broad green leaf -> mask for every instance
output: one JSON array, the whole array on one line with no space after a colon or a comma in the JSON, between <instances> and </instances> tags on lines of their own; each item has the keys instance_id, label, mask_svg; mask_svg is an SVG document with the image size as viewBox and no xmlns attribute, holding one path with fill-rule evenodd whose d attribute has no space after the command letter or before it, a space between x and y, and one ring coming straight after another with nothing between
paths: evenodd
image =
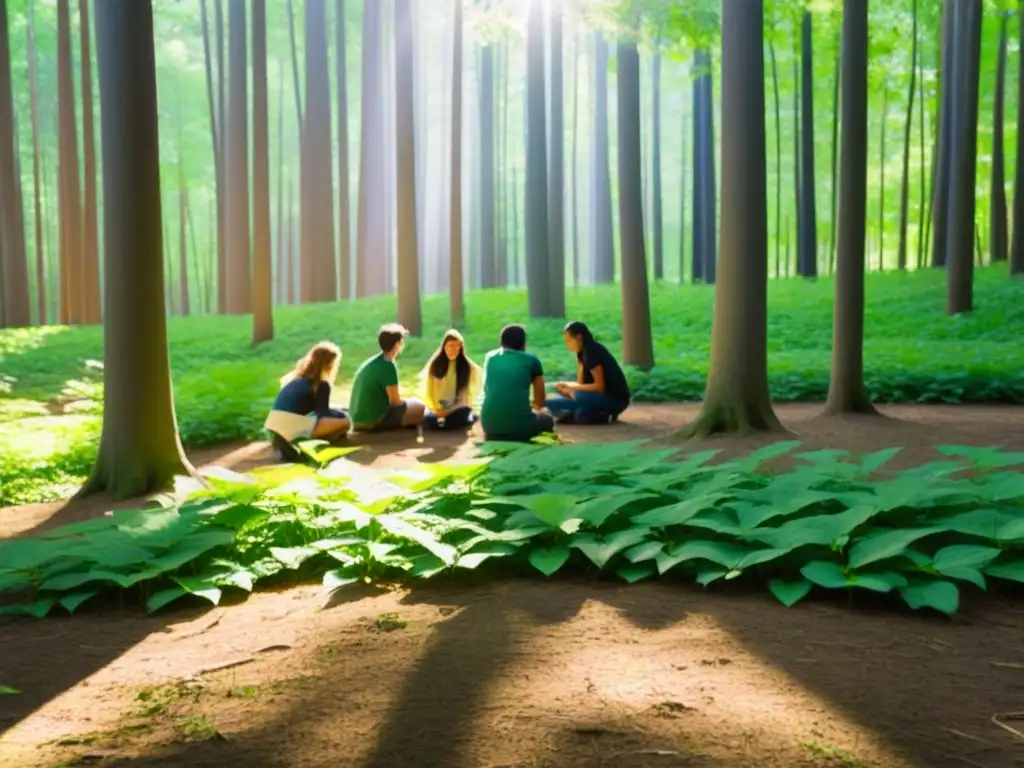
<instances>
[{"instance_id":1,"label":"broad green leaf","mask_svg":"<svg viewBox=\"0 0 1024 768\"><path fill-rule=\"evenodd\" d=\"M631 518L634 525L660 528L683 524L700 513L714 509L716 504L728 496L724 491L690 499L677 503L655 508L636 515Z\"/></svg>"},{"instance_id":2,"label":"broad green leaf","mask_svg":"<svg viewBox=\"0 0 1024 768\"><path fill-rule=\"evenodd\" d=\"M943 528L936 527L920 528L894 529L873 533L858 539L849 552L849 564L851 568L859 568L872 563L902 554L911 544L927 536L942 532Z\"/></svg>"},{"instance_id":3,"label":"broad green leaf","mask_svg":"<svg viewBox=\"0 0 1024 768\"><path fill-rule=\"evenodd\" d=\"M985 577L980 570L976 568L966 567L958 567L944 568L939 572L944 576L954 579L969 582L977 586L983 591L987 590L987 583Z\"/></svg>"},{"instance_id":4,"label":"broad green leaf","mask_svg":"<svg viewBox=\"0 0 1024 768\"><path fill-rule=\"evenodd\" d=\"M1004 561L990 565L984 568L984 573L989 576L1000 579L1024 583L1024 558Z\"/></svg>"},{"instance_id":5,"label":"broad green leaf","mask_svg":"<svg viewBox=\"0 0 1024 768\"><path fill-rule=\"evenodd\" d=\"M394 535L407 539L419 545L440 559L448 566L453 564L457 556L457 551L453 546L441 542L435 535L393 515L381 514L376 519L383 529Z\"/></svg>"},{"instance_id":6,"label":"broad green leaf","mask_svg":"<svg viewBox=\"0 0 1024 768\"><path fill-rule=\"evenodd\" d=\"M368 543L364 537L349 536L328 538L310 542L308 546L321 551L326 551L343 547L349 547Z\"/></svg>"},{"instance_id":7,"label":"broad green leaf","mask_svg":"<svg viewBox=\"0 0 1024 768\"><path fill-rule=\"evenodd\" d=\"M1011 519L1000 527L997 538L1002 541L1011 542L1016 542L1024 540L1024 515ZM1024 478L1020 481L1024 484Z\"/></svg>"},{"instance_id":8,"label":"broad green leaf","mask_svg":"<svg viewBox=\"0 0 1024 768\"><path fill-rule=\"evenodd\" d=\"M576 516L573 508L576 503L576 497L569 495L561 495L543 493L504 498L495 500L504 503L511 503L528 510L536 520L544 523L553 528L560 528L568 520Z\"/></svg>"},{"instance_id":9,"label":"broad green leaf","mask_svg":"<svg viewBox=\"0 0 1024 768\"><path fill-rule=\"evenodd\" d=\"M21 691L15 688L6 685L0 684L0 695L17 695L21 693Z\"/></svg>"},{"instance_id":10,"label":"broad green leaf","mask_svg":"<svg viewBox=\"0 0 1024 768\"><path fill-rule=\"evenodd\" d=\"M989 565L993 560L1001 554L1002 550L990 547L971 545L952 545L940 549L934 556L933 562L936 570L944 573L948 570L959 568L982 569Z\"/></svg>"},{"instance_id":11,"label":"broad green leaf","mask_svg":"<svg viewBox=\"0 0 1024 768\"><path fill-rule=\"evenodd\" d=\"M326 572L323 577L322 584L327 589L332 591L357 582L362 579L354 570L346 568L331 570Z\"/></svg>"},{"instance_id":12,"label":"broad green leaf","mask_svg":"<svg viewBox=\"0 0 1024 768\"><path fill-rule=\"evenodd\" d=\"M32 571L47 562L68 556L70 551L75 548L78 542L71 540L49 540L31 539L27 538L4 542L0 542L0 562L5 568L15 571Z\"/></svg>"},{"instance_id":13,"label":"broad green leaf","mask_svg":"<svg viewBox=\"0 0 1024 768\"><path fill-rule=\"evenodd\" d=\"M97 532L114 528L115 524L113 516L103 516L87 520L69 524L47 531L34 534L34 538L52 540L92 534ZM0 562L6 562L0 557Z\"/></svg>"},{"instance_id":14,"label":"broad green leaf","mask_svg":"<svg viewBox=\"0 0 1024 768\"><path fill-rule=\"evenodd\" d=\"M898 447L880 450L862 457L859 465L864 474L870 474L879 470L895 457L903 448Z\"/></svg>"},{"instance_id":15,"label":"broad green leaf","mask_svg":"<svg viewBox=\"0 0 1024 768\"><path fill-rule=\"evenodd\" d=\"M638 527L618 531L603 536L596 534L585 534L574 536L571 540L569 546L577 548L599 568L603 569L608 562L619 552L642 541L651 530L643 527Z\"/></svg>"},{"instance_id":16,"label":"broad green leaf","mask_svg":"<svg viewBox=\"0 0 1024 768\"><path fill-rule=\"evenodd\" d=\"M47 580L40 585L40 589L47 591L64 591L74 589L85 584L105 583L125 588L151 577L145 572L138 574L128 574L101 569L95 569L86 571L61 574Z\"/></svg>"},{"instance_id":17,"label":"broad green leaf","mask_svg":"<svg viewBox=\"0 0 1024 768\"><path fill-rule=\"evenodd\" d=\"M581 519L590 526L597 528L604 524L608 518L634 502L651 498L656 498L655 494L644 492L633 491L596 497L577 503L572 511L572 516Z\"/></svg>"},{"instance_id":18,"label":"broad green leaf","mask_svg":"<svg viewBox=\"0 0 1024 768\"><path fill-rule=\"evenodd\" d=\"M955 584L949 581L935 580L905 587L899 590L904 600L911 609L918 609L928 607L951 616L959 608L959 592Z\"/></svg>"},{"instance_id":19,"label":"broad green leaf","mask_svg":"<svg viewBox=\"0 0 1024 768\"><path fill-rule=\"evenodd\" d=\"M407 564L409 575L415 578L421 578L426 579L444 571L448 567L444 562L434 555L428 552L425 552L410 559Z\"/></svg>"},{"instance_id":20,"label":"broad green leaf","mask_svg":"<svg viewBox=\"0 0 1024 768\"><path fill-rule=\"evenodd\" d=\"M727 576L730 572L729 570L718 568L699 569L696 576L696 582L702 586L706 587L715 581Z\"/></svg>"},{"instance_id":21,"label":"broad green leaf","mask_svg":"<svg viewBox=\"0 0 1024 768\"><path fill-rule=\"evenodd\" d=\"M750 551L745 548L735 544L724 542L691 540L658 554L655 558L659 572L662 574L682 563L697 560L704 560L719 565L730 571Z\"/></svg>"},{"instance_id":22,"label":"broad green leaf","mask_svg":"<svg viewBox=\"0 0 1024 768\"><path fill-rule=\"evenodd\" d=\"M82 591L63 596L57 602L70 613L74 613L79 606L97 594L99 590L90 590L86 591Z\"/></svg>"},{"instance_id":23,"label":"broad green leaf","mask_svg":"<svg viewBox=\"0 0 1024 768\"><path fill-rule=\"evenodd\" d=\"M119 510L113 511L113 518L119 531L141 545L164 548L171 546L190 532L197 524L196 520L182 517L176 508L159 509Z\"/></svg>"},{"instance_id":24,"label":"broad green leaf","mask_svg":"<svg viewBox=\"0 0 1024 768\"><path fill-rule=\"evenodd\" d=\"M0 606L0 615L20 615L31 616L37 618L43 618L49 613L57 602L57 598L52 596L48 596L40 598L33 603L27 604Z\"/></svg>"},{"instance_id":25,"label":"broad green leaf","mask_svg":"<svg viewBox=\"0 0 1024 768\"><path fill-rule=\"evenodd\" d=\"M1000 540L1002 530L1016 518L995 509L977 509L944 517L933 518L933 522L947 531L996 541Z\"/></svg>"},{"instance_id":26,"label":"broad green leaf","mask_svg":"<svg viewBox=\"0 0 1024 768\"><path fill-rule=\"evenodd\" d=\"M506 556L516 551L515 547L510 547L510 551L479 551L460 555L455 564L456 567L470 569L474 569L490 558L497 557Z\"/></svg>"},{"instance_id":27,"label":"broad green leaf","mask_svg":"<svg viewBox=\"0 0 1024 768\"><path fill-rule=\"evenodd\" d=\"M152 558L146 563L147 569L158 573L163 571L176 569L193 561L219 547L229 545L235 541L235 531L225 528L216 527L197 531L178 542L164 553Z\"/></svg>"},{"instance_id":28,"label":"broad green leaf","mask_svg":"<svg viewBox=\"0 0 1024 768\"><path fill-rule=\"evenodd\" d=\"M754 472L764 463L772 459L780 457L792 451L804 443L802 441L777 441L753 451L745 457L737 461L738 468L746 472Z\"/></svg>"},{"instance_id":29,"label":"broad green leaf","mask_svg":"<svg viewBox=\"0 0 1024 768\"><path fill-rule=\"evenodd\" d=\"M809 581L819 586L830 589L843 588L848 586L846 573L842 567L834 563L825 561L813 561L801 567L801 574Z\"/></svg>"},{"instance_id":30,"label":"broad green leaf","mask_svg":"<svg viewBox=\"0 0 1024 768\"><path fill-rule=\"evenodd\" d=\"M538 549L531 551L528 558L531 565L546 576L550 576L559 570L568 560L570 553L569 548L562 546L558 546L550 548Z\"/></svg>"},{"instance_id":31,"label":"broad green leaf","mask_svg":"<svg viewBox=\"0 0 1024 768\"><path fill-rule=\"evenodd\" d=\"M847 580L847 586L853 586L877 592L886 593L895 588L907 586L907 579L900 574L890 571L883 572L851 573Z\"/></svg>"},{"instance_id":32,"label":"broad green leaf","mask_svg":"<svg viewBox=\"0 0 1024 768\"><path fill-rule=\"evenodd\" d=\"M757 528L750 532L749 538L765 543L773 548L791 551L800 547L809 545L828 546L848 535L878 514L877 510L867 506L860 506L835 514L828 514L790 520L777 527Z\"/></svg>"},{"instance_id":33,"label":"broad green leaf","mask_svg":"<svg viewBox=\"0 0 1024 768\"><path fill-rule=\"evenodd\" d=\"M320 549L309 546L302 546L298 547L269 547L270 554L287 568L293 570L298 570L305 561L321 553Z\"/></svg>"},{"instance_id":34,"label":"broad green leaf","mask_svg":"<svg viewBox=\"0 0 1024 768\"><path fill-rule=\"evenodd\" d=\"M235 504L221 511L209 519L211 523L235 530L240 529L246 525L265 518L269 515L267 511L251 505Z\"/></svg>"},{"instance_id":35,"label":"broad green leaf","mask_svg":"<svg viewBox=\"0 0 1024 768\"><path fill-rule=\"evenodd\" d=\"M649 563L641 564L624 564L619 566L615 572L618 576L628 583L635 583L641 580L649 578L656 575L657 571L655 567Z\"/></svg>"},{"instance_id":36,"label":"broad green leaf","mask_svg":"<svg viewBox=\"0 0 1024 768\"><path fill-rule=\"evenodd\" d=\"M158 610L185 595L189 593L179 585L176 585L159 591L150 596L146 603L147 611L152 613Z\"/></svg>"},{"instance_id":37,"label":"broad green leaf","mask_svg":"<svg viewBox=\"0 0 1024 768\"><path fill-rule=\"evenodd\" d=\"M222 596L222 590L212 584L208 576L200 576L196 577L186 576L175 576L171 579L190 594L206 599L214 605L218 605Z\"/></svg>"},{"instance_id":38,"label":"broad green leaf","mask_svg":"<svg viewBox=\"0 0 1024 768\"><path fill-rule=\"evenodd\" d=\"M769 588L772 593L781 603L787 607L791 607L804 598L810 591L812 587L812 583L806 579L802 578L801 579L791 580L771 579L769 583Z\"/></svg>"},{"instance_id":39,"label":"broad green leaf","mask_svg":"<svg viewBox=\"0 0 1024 768\"><path fill-rule=\"evenodd\" d=\"M638 563L653 560L664 549L665 543L662 541L648 540L631 547L623 552L624 557L632 563Z\"/></svg>"}]
</instances>

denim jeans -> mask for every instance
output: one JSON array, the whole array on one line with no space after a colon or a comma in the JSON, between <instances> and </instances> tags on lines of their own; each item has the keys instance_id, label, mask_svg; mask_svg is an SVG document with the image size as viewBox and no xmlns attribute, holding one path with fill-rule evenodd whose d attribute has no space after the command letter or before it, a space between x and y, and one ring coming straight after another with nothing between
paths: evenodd
<instances>
[{"instance_id":1,"label":"denim jeans","mask_svg":"<svg viewBox=\"0 0 1024 768\"><path fill-rule=\"evenodd\" d=\"M597 423L604 421L611 417L616 417L628 407L628 403L602 393L577 391L574 397L556 396L546 398L546 406L551 413L557 417L572 413L575 422L580 424Z\"/></svg>"},{"instance_id":2,"label":"denim jeans","mask_svg":"<svg viewBox=\"0 0 1024 768\"><path fill-rule=\"evenodd\" d=\"M423 423L425 428L436 429L464 429L469 427L475 420L471 406L462 406L449 411L442 424L437 414L433 412L429 411L425 414Z\"/></svg>"}]
</instances>

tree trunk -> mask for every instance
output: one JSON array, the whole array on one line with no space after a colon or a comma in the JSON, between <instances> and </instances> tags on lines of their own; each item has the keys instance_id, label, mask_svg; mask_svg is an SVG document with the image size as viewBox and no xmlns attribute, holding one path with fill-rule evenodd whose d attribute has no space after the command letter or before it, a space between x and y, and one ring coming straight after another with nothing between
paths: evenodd
<instances>
[{"instance_id":1,"label":"tree trunk","mask_svg":"<svg viewBox=\"0 0 1024 768\"><path fill-rule=\"evenodd\" d=\"M383 159L384 149L383 81L381 67L381 46L382 40L381 3L365 3L363 17L360 168L359 177L359 198L357 232L357 298L385 293L388 270L385 261L390 255L385 250L386 243L384 214L386 189Z\"/></svg>"},{"instance_id":2,"label":"tree trunk","mask_svg":"<svg viewBox=\"0 0 1024 768\"><path fill-rule=\"evenodd\" d=\"M41 160L40 139L38 84L35 41L35 20L33 7L30 5L29 20L27 27L27 45L33 149L33 179L35 258L37 305L37 324L46 325L49 320L47 308L47 280L46 257L44 249L44 227L42 213L42 202L43 192L40 166Z\"/></svg>"},{"instance_id":3,"label":"tree trunk","mask_svg":"<svg viewBox=\"0 0 1024 768\"><path fill-rule=\"evenodd\" d=\"M707 53L703 48L694 52L691 102L692 106L693 134L692 190L692 219L691 280L695 284L704 280L705 242L704 230L706 218L704 214L705 198L702 187L702 175L704 167L704 156L707 152L704 136L705 122L703 114L705 107L703 96L704 71L709 65Z\"/></svg>"},{"instance_id":4,"label":"tree trunk","mask_svg":"<svg viewBox=\"0 0 1024 768\"><path fill-rule=\"evenodd\" d=\"M218 263L218 313L227 313L228 272L227 237L227 164L226 160L227 120L227 74L225 64L224 38L224 18L222 0L214 0L216 44L216 56L218 97L217 102L218 115L216 139L219 145L218 155L220 159L219 182L217 197L218 237L217 251Z\"/></svg>"},{"instance_id":5,"label":"tree trunk","mask_svg":"<svg viewBox=\"0 0 1024 768\"><path fill-rule=\"evenodd\" d=\"M272 340L274 335L273 316L270 191L267 60L266 0L252 0L252 74L253 102L252 106L253 138L252 172L253 176L252 286L253 346Z\"/></svg>"},{"instance_id":6,"label":"tree trunk","mask_svg":"<svg viewBox=\"0 0 1024 768\"><path fill-rule=\"evenodd\" d=\"M178 241L179 249L179 290L181 314L186 317L191 314L188 273L187 223L188 209L187 187L183 159L183 144L179 137L179 160L178 165L179 179L179 209L178 213L179 235Z\"/></svg>"},{"instance_id":7,"label":"tree trunk","mask_svg":"<svg viewBox=\"0 0 1024 768\"><path fill-rule=\"evenodd\" d=\"M90 477L79 492L78 497L105 490L116 498L125 498L164 488L178 475L194 472L184 456L177 431L170 377L164 308L157 101L152 6L148 0L96 0L96 29L102 111L101 133L104 167L105 302L104 345L104 418L98 456Z\"/></svg>"},{"instance_id":8,"label":"tree trunk","mask_svg":"<svg viewBox=\"0 0 1024 768\"><path fill-rule=\"evenodd\" d=\"M278 162L277 183L276 230L274 238L277 246L277 257L274 271L272 296L277 304L287 304L287 297L284 291L284 269L286 248L284 228L285 176L284 141L284 67L282 62L278 59L279 75L278 142L277 155Z\"/></svg>"},{"instance_id":9,"label":"tree trunk","mask_svg":"<svg viewBox=\"0 0 1024 768\"><path fill-rule=\"evenodd\" d=\"M412 0L395 0L395 59L396 91L395 114L397 166L397 236L398 258L397 284L398 319L416 338L422 334L422 317L419 284L416 182L416 166Z\"/></svg>"},{"instance_id":10,"label":"tree trunk","mask_svg":"<svg viewBox=\"0 0 1024 768\"><path fill-rule=\"evenodd\" d=\"M686 275L686 194L687 165L686 160L687 141L686 143L687 130L685 109L681 109L681 115L680 136L681 140L680 155L680 195L679 206L680 220L679 229L680 233L679 248L679 274L678 281L681 286L685 283ZM691 78L691 93L695 87ZM692 120L696 119L696 115L691 115Z\"/></svg>"},{"instance_id":11,"label":"tree trunk","mask_svg":"<svg viewBox=\"0 0 1024 768\"><path fill-rule=\"evenodd\" d=\"M910 176L909 161L913 119L913 111L915 96L918 42L917 19L917 0L912 0L912 34L911 73L904 136L904 145L901 190L900 225L897 266L899 270L905 270L907 265L907 233L909 213L909 194Z\"/></svg>"},{"instance_id":12,"label":"tree trunk","mask_svg":"<svg viewBox=\"0 0 1024 768\"><path fill-rule=\"evenodd\" d=\"M228 58L229 80L225 149L226 195L226 314L248 314L252 307L250 225L249 208L247 58L246 0L229 0L229 43Z\"/></svg>"},{"instance_id":13,"label":"tree trunk","mask_svg":"<svg viewBox=\"0 0 1024 768\"><path fill-rule=\"evenodd\" d=\"M836 71L833 87L832 133L831 152L831 192L830 215L831 220L830 237L828 256L828 274L834 273L837 239L837 223L838 217L837 202L838 183L837 174L838 150L838 136L840 120L840 95L842 50L841 45L842 35L840 31L840 42L837 46Z\"/></svg>"},{"instance_id":14,"label":"tree trunk","mask_svg":"<svg viewBox=\"0 0 1024 768\"><path fill-rule=\"evenodd\" d=\"M348 115L345 6L344 0L336 0L335 13L335 35L336 81L338 105L338 151L339 227L338 231L339 249L339 265L340 279L338 287L340 298L346 300L352 297L351 282L352 259L351 226L351 203L349 161L349 120Z\"/></svg>"},{"instance_id":15,"label":"tree trunk","mask_svg":"<svg viewBox=\"0 0 1024 768\"><path fill-rule=\"evenodd\" d=\"M611 204L611 188L609 163L607 74L608 58L608 47L600 31L595 31L593 130L591 153L591 214L590 218L591 248L591 265L594 282L600 284L613 282L615 278L613 223Z\"/></svg>"},{"instance_id":16,"label":"tree trunk","mask_svg":"<svg viewBox=\"0 0 1024 768\"><path fill-rule=\"evenodd\" d=\"M972 311L973 275L973 262L972 253L975 243L976 178L982 0L961 0L957 8L954 78L952 106L951 154L952 158L948 215L949 222L946 263L947 267L947 314L951 315Z\"/></svg>"},{"instance_id":17,"label":"tree trunk","mask_svg":"<svg viewBox=\"0 0 1024 768\"><path fill-rule=\"evenodd\" d=\"M720 432L770 431L781 428L771 406L767 376L767 200L763 37L764 25L763 0L722 0L722 192L721 257L715 295L711 347L711 365L701 414L683 431L686 436L701 437Z\"/></svg>"},{"instance_id":18,"label":"tree trunk","mask_svg":"<svg viewBox=\"0 0 1024 768\"><path fill-rule=\"evenodd\" d=\"M703 202L701 209L703 217L702 232L702 254L703 258L702 273L705 284L712 285L716 283L717 271L717 237L718 233L717 194L715 159L715 143L712 68L710 54L706 57L707 69L703 78L701 88L702 108L701 117L703 124L702 130L701 175L701 191Z\"/></svg>"},{"instance_id":19,"label":"tree trunk","mask_svg":"<svg viewBox=\"0 0 1024 768\"><path fill-rule=\"evenodd\" d=\"M452 60L452 94L449 234L450 262L449 275L450 323L453 327L461 324L464 318L462 244L462 67L463 41L462 0L455 0Z\"/></svg>"},{"instance_id":20,"label":"tree trunk","mask_svg":"<svg viewBox=\"0 0 1024 768\"><path fill-rule=\"evenodd\" d=\"M663 214L661 182L660 109L661 85L661 54L657 52L653 55L651 72L652 84L651 130L652 154L652 224L654 280L664 280Z\"/></svg>"},{"instance_id":21,"label":"tree trunk","mask_svg":"<svg viewBox=\"0 0 1024 768\"><path fill-rule=\"evenodd\" d=\"M0 0L0 276L2 283L0 302L0 327L22 327L31 325L31 308L20 177L18 170L10 54L6 0Z\"/></svg>"},{"instance_id":22,"label":"tree trunk","mask_svg":"<svg viewBox=\"0 0 1024 768\"><path fill-rule=\"evenodd\" d=\"M530 0L527 42L527 138L526 165L526 257L527 287L530 317L552 317L549 286L550 278L550 247L547 175L545 65L543 10L543 0Z\"/></svg>"},{"instance_id":23,"label":"tree trunk","mask_svg":"<svg viewBox=\"0 0 1024 768\"><path fill-rule=\"evenodd\" d=\"M885 176L886 154L886 128L888 113L888 93L887 88L883 86L883 100L880 124L879 165L879 242L879 252L878 263L880 272L884 271L885 210Z\"/></svg>"},{"instance_id":24,"label":"tree trunk","mask_svg":"<svg viewBox=\"0 0 1024 768\"><path fill-rule=\"evenodd\" d=\"M800 114L801 110L800 96L799 58L795 40L794 42L793 73L794 92L793 97L793 146L794 168L794 201L795 229L793 241L795 248L796 262L791 262L787 253L786 262L786 274L788 278L791 265L795 267L793 274L799 274L800 247L802 224L801 182L801 173L802 167L800 134L801 136Z\"/></svg>"},{"instance_id":25,"label":"tree trunk","mask_svg":"<svg viewBox=\"0 0 1024 768\"><path fill-rule=\"evenodd\" d=\"M488 44L480 49L478 82L479 130L480 213L480 280L482 288L489 288L497 285L496 273L497 267L495 225L495 194L494 113L494 44Z\"/></svg>"},{"instance_id":26,"label":"tree trunk","mask_svg":"<svg viewBox=\"0 0 1024 768\"><path fill-rule=\"evenodd\" d=\"M1008 218L1005 188L1004 131L1004 98L1007 57L1007 27L1008 13L1001 15L996 81L996 92L994 97L992 167L991 174L990 209L990 257L992 262L1001 262L1007 259L1008 247Z\"/></svg>"},{"instance_id":27,"label":"tree trunk","mask_svg":"<svg viewBox=\"0 0 1024 768\"><path fill-rule=\"evenodd\" d=\"M575 288L581 284L581 265L580 261L581 251L579 240L580 233L578 200L579 196L578 169L578 134L580 52L580 35L574 31L573 38L573 100L571 133L572 137L570 169L571 177L570 181L572 205L571 214L571 237L573 246L572 261L573 284Z\"/></svg>"},{"instance_id":28,"label":"tree trunk","mask_svg":"<svg viewBox=\"0 0 1024 768\"><path fill-rule=\"evenodd\" d=\"M563 27L561 3L550 3L550 57L551 61L550 90L550 152L548 169L549 223L549 257L547 265L548 299L548 315L560 318L565 316L565 236L564 213L565 201L564 162L563 45L562 31Z\"/></svg>"},{"instance_id":29,"label":"tree trunk","mask_svg":"<svg viewBox=\"0 0 1024 768\"><path fill-rule=\"evenodd\" d=\"M841 139L838 244L830 385L825 410L827 416L850 413L873 414L875 410L868 397L863 380L863 351L865 242L867 195L868 96L868 0L844 0L842 27L842 116Z\"/></svg>"},{"instance_id":30,"label":"tree trunk","mask_svg":"<svg viewBox=\"0 0 1024 768\"><path fill-rule=\"evenodd\" d=\"M60 267L60 323L65 324L82 322L80 271L82 262L81 245L81 194L79 182L79 159L78 154L69 4L67 0L58 0L58 100L59 122L59 171Z\"/></svg>"},{"instance_id":31,"label":"tree trunk","mask_svg":"<svg viewBox=\"0 0 1024 768\"><path fill-rule=\"evenodd\" d=\"M921 159L919 181L918 236L917 252L915 264L917 268L923 268L925 261L927 230L927 210L928 206L926 170L929 164L925 161L926 153L925 117L926 107L926 98L923 61L923 56L919 52L918 61L918 79L921 94L918 100L919 106L919 134L920 142L919 146Z\"/></svg>"},{"instance_id":32,"label":"tree trunk","mask_svg":"<svg viewBox=\"0 0 1024 768\"><path fill-rule=\"evenodd\" d=\"M1014 183L1010 259L1010 275L1024 274L1024 132L1018 127L1024 123L1024 77L1018 75L1018 112L1017 117L1015 175ZM1018 72L1024 72L1024 23L1020 23L1018 45Z\"/></svg>"},{"instance_id":33,"label":"tree trunk","mask_svg":"<svg viewBox=\"0 0 1024 768\"><path fill-rule=\"evenodd\" d=\"M773 43L770 39L768 45L772 76L775 112L776 158L776 186L775 195L776 199L775 210L776 215L775 228L775 278L781 277L779 266L781 261L782 233L782 140L781 101L777 68L777 60Z\"/></svg>"},{"instance_id":34,"label":"tree trunk","mask_svg":"<svg viewBox=\"0 0 1024 768\"><path fill-rule=\"evenodd\" d=\"M639 58L636 42L620 39L617 48L618 82L617 86L619 213L620 248L622 269L622 316L623 362L647 371L654 366L654 359L643 221L640 98L640 73Z\"/></svg>"},{"instance_id":35,"label":"tree trunk","mask_svg":"<svg viewBox=\"0 0 1024 768\"><path fill-rule=\"evenodd\" d=\"M80 75L83 111L83 174L84 190L82 260L80 277L82 294L82 321L87 324L99 324L102 320L100 286L100 272L98 246L96 180L97 178L93 114L94 108L91 69L91 56L89 10L89 3L79 0L80 24Z\"/></svg>"},{"instance_id":36,"label":"tree trunk","mask_svg":"<svg viewBox=\"0 0 1024 768\"><path fill-rule=\"evenodd\" d=\"M800 237L798 247L798 274L809 279L817 276L817 235L814 136L812 23L810 11L805 11L802 18L801 99L801 193Z\"/></svg>"},{"instance_id":37,"label":"tree trunk","mask_svg":"<svg viewBox=\"0 0 1024 768\"><path fill-rule=\"evenodd\" d=\"M938 133L935 146L936 156L932 203L935 214L932 219L933 229L931 267L946 267L948 222L946 214L949 208L951 167L953 160L951 143L952 139L953 103L955 31L955 0L945 0L943 5L940 78L939 83L939 104Z\"/></svg>"},{"instance_id":38,"label":"tree trunk","mask_svg":"<svg viewBox=\"0 0 1024 768\"><path fill-rule=\"evenodd\" d=\"M224 179L224 160L221 148L221 133L223 125L218 108L219 101L215 99L209 36L209 26L206 0L201 1L201 18L204 52L204 60L214 164L214 192L216 200L216 254L218 269L219 290L218 311L224 311L223 292L226 286L224 272ZM214 0L220 18L220 0ZM218 38L218 68L220 62L219 43ZM222 72L218 69L218 78L222 80ZM220 28L218 23L218 36Z\"/></svg>"}]
</instances>

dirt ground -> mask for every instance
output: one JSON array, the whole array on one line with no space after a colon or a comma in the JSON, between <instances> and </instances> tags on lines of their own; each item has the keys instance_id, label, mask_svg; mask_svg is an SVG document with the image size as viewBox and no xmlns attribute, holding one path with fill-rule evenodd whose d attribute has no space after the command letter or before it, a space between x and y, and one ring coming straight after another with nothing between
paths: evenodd
<instances>
[{"instance_id":1,"label":"dirt ground","mask_svg":"<svg viewBox=\"0 0 1024 768\"><path fill-rule=\"evenodd\" d=\"M812 600L786 610L765 593L650 583L639 585L540 578L480 585L437 580L410 589L343 592L330 602L317 585L256 594L242 604L204 610L188 606L149 617L133 610L97 609L69 619L5 620L0 625L0 682L23 692L0 697L0 766L15 768L84 764L119 766L362 766L378 768L589 768L732 767L1024 768L1024 734L1024 723L1005 715L1024 710L1024 603L971 597L954 620L896 610L889 605ZM997 445L1024 451L1024 409L999 407L896 407L884 409L887 419L819 420L820 406L778 406L785 425L812 447L842 447L858 452L903 445L898 464L911 466L933 458L935 444ZM428 435L423 444L403 435L351 456L367 473L472 453L471 441ZM695 414L696 406L632 408L616 427L565 429L566 440L650 438L663 443ZM101 498L68 506L46 505L0 510L0 537L18 536L100 513L113 505ZM274 460L264 444L194 454L196 464L215 463L242 471ZM718 438L701 443L739 454L771 439Z\"/></svg>"}]
</instances>

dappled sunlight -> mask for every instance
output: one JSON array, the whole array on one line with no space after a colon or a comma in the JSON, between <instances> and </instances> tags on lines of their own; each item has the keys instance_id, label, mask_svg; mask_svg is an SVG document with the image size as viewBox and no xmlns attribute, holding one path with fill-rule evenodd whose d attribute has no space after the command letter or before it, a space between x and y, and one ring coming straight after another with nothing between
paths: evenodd
<instances>
[{"instance_id":1,"label":"dappled sunlight","mask_svg":"<svg viewBox=\"0 0 1024 768\"><path fill-rule=\"evenodd\" d=\"M0 362L26 353L43 346L49 341L70 331L71 327L60 325L50 325L48 326L41 326L18 328L0 329Z\"/></svg>"}]
</instances>

